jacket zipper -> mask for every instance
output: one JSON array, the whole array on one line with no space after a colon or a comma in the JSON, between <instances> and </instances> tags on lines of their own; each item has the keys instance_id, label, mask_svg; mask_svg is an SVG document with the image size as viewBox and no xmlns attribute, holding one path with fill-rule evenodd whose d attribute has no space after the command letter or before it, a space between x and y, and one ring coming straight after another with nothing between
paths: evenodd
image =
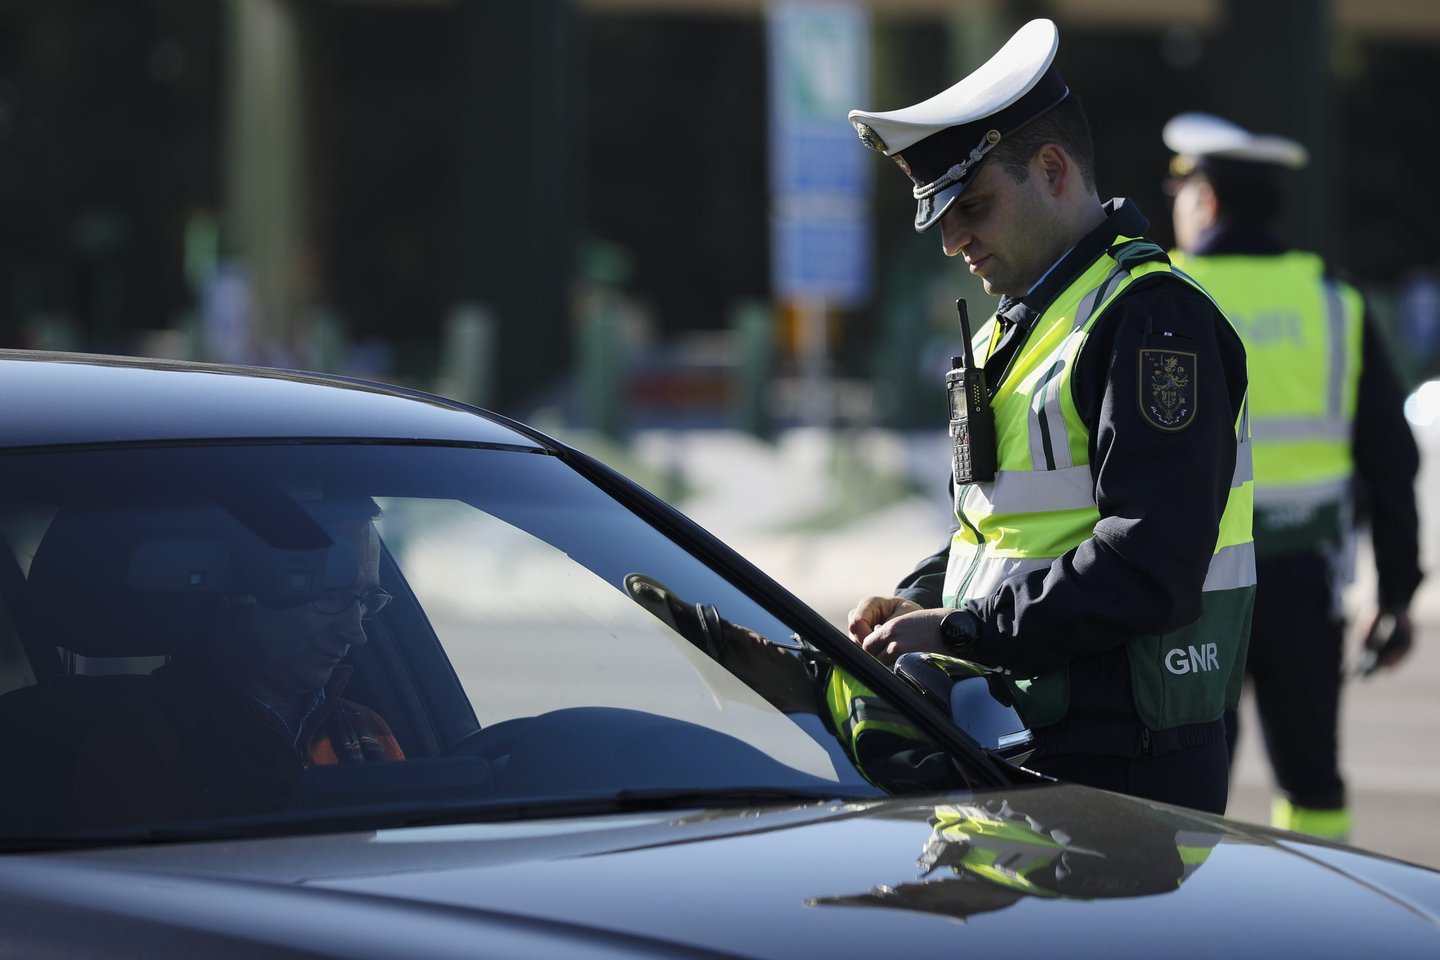
<instances>
[{"instance_id":1,"label":"jacket zipper","mask_svg":"<svg viewBox=\"0 0 1440 960\"><path fill-rule=\"evenodd\" d=\"M975 484L965 484L962 493L957 499L956 515L958 520L973 533L976 541L976 547L969 566L959 585L956 597L956 603L961 602L966 598L970 583L974 576L985 551L985 540L981 533L964 512L963 505L969 490Z\"/></svg>"}]
</instances>

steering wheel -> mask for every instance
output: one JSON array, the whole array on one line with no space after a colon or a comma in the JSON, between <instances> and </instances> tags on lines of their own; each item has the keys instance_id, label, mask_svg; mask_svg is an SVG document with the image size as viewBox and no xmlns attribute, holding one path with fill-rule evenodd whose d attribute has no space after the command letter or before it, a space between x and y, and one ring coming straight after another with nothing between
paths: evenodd
<instances>
[{"instance_id":1,"label":"steering wheel","mask_svg":"<svg viewBox=\"0 0 1440 960\"><path fill-rule=\"evenodd\" d=\"M445 756L481 758L498 764L510 755L523 729L533 718L518 717L481 727L465 735L445 751Z\"/></svg>"}]
</instances>

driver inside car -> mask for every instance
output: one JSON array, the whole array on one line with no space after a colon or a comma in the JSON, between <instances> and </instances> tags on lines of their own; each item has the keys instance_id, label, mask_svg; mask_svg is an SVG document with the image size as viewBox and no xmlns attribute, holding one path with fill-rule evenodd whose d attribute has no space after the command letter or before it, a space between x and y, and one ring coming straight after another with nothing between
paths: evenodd
<instances>
[{"instance_id":1,"label":"driver inside car","mask_svg":"<svg viewBox=\"0 0 1440 960\"><path fill-rule=\"evenodd\" d=\"M353 668L340 662L352 648L366 643L365 623L392 599L378 587L380 543L373 521L380 511L372 500L350 502L319 519L341 564L351 573L349 585L280 600L249 593L226 593L213 596L204 634L192 647L153 672L145 693L118 706L81 744L74 773L73 824L80 829L282 810L306 766L402 760L405 755L383 718L369 708L342 698Z\"/></svg>"}]
</instances>

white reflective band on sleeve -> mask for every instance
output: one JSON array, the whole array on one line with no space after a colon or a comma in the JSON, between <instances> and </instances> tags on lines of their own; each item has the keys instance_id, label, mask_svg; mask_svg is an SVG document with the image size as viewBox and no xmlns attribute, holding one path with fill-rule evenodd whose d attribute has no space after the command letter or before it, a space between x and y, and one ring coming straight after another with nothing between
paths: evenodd
<instances>
[{"instance_id":1,"label":"white reflective band on sleeve","mask_svg":"<svg viewBox=\"0 0 1440 960\"><path fill-rule=\"evenodd\" d=\"M1223 548L1212 557L1202 589L1207 592L1241 588L1256 585L1256 570L1253 543L1248 542ZM1006 580L1038 570L1048 570L1053 564L1055 558L1008 558L986 557L977 564L960 600L988 597Z\"/></svg>"},{"instance_id":2,"label":"white reflective band on sleeve","mask_svg":"<svg viewBox=\"0 0 1440 960\"><path fill-rule=\"evenodd\" d=\"M1253 541L1222 548L1212 557L1202 591L1208 592L1240 588L1255 585L1257 581Z\"/></svg>"},{"instance_id":3,"label":"white reflective band on sleeve","mask_svg":"<svg viewBox=\"0 0 1440 960\"><path fill-rule=\"evenodd\" d=\"M1254 490L1254 505L1268 508L1289 507L1312 508L1345 501L1349 497L1350 483L1348 477L1300 485L1292 485L1257 484Z\"/></svg>"},{"instance_id":4,"label":"white reflective band on sleeve","mask_svg":"<svg viewBox=\"0 0 1440 960\"><path fill-rule=\"evenodd\" d=\"M1089 508L1095 508L1094 487L1089 464L1055 470L1027 471L1000 471L993 482L975 485L965 499L965 509L984 514L1030 513Z\"/></svg>"},{"instance_id":5,"label":"white reflective band on sleeve","mask_svg":"<svg viewBox=\"0 0 1440 960\"><path fill-rule=\"evenodd\" d=\"M993 594L1005 580L1037 570L1049 570L1054 560L1047 558L986 558L978 564L965 588L962 600L979 599Z\"/></svg>"}]
</instances>

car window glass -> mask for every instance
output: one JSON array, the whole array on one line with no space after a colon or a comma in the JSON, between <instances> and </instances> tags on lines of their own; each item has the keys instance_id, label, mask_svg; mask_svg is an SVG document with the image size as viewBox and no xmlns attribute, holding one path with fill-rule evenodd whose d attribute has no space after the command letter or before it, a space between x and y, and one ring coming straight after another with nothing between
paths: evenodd
<instances>
[{"instance_id":1,"label":"car window glass","mask_svg":"<svg viewBox=\"0 0 1440 960\"><path fill-rule=\"evenodd\" d=\"M31 685L36 682L35 672L22 646L8 606L0 600L0 693Z\"/></svg>"},{"instance_id":2,"label":"car window glass","mask_svg":"<svg viewBox=\"0 0 1440 960\"><path fill-rule=\"evenodd\" d=\"M0 814L12 836L136 829L157 823L322 816L339 809L434 811L517 800L544 803L645 792L787 791L802 795L865 796L966 786L959 759L937 748L899 708L844 670L823 648L844 639L803 637L738 578L722 574L559 459L530 451L408 444L285 443L92 449L10 457L0 476L0 520L16 569L0 582L0 601L26 615L0 625L0 730L25 740L5 762L7 776L34 789L2 798Z\"/></svg>"},{"instance_id":3,"label":"car window glass","mask_svg":"<svg viewBox=\"0 0 1440 960\"><path fill-rule=\"evenodd\" d=\"M831 755L796 726L776 722L774 707L666 623L560 549L475 508L453 502L387 501L382 533L394 525L405 531L396 557L458 675L481 724L581 706L635 707L733 733L769 737L768 751L816 775L835 776Z\"/></svg>"}]
</instances>

